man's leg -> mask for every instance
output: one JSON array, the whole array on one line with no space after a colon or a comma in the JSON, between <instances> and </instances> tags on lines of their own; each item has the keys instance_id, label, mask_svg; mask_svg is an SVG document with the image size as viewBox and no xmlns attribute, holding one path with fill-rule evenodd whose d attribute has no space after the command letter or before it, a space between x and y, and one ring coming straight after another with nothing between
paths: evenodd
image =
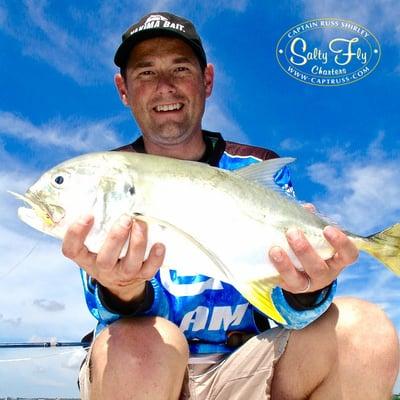
<instances>
[{"instance_id":1,"label":"man's leg","mask_svg":"<svg viewBox=\"0 0 400 400\"><path fill-rule=\"evenodd\" d=\"M186 340L178 328L170 322L162 318L139 318L120 320L101 332L93 345L90 362L90 400L112 399L125 400L131 399L140 400L175 400L179 398L188 360L188 348Z\"/></svg>"},{"instance_id":2,"label":"man's leg","mask_svg":"<svg viewBox=\"0 0 400 400\"><path fill-rule=\"evenodd\" d=\"M272 398L282 400L316 399L331 400L379 400L390 399L392 391L399 370L399 344L397 334L392 324L378 307L360 300L347 298L338 298L324 315L305 329L292 332L285 352L277 364L272 384Z\"/></svg>"}]
</instances>

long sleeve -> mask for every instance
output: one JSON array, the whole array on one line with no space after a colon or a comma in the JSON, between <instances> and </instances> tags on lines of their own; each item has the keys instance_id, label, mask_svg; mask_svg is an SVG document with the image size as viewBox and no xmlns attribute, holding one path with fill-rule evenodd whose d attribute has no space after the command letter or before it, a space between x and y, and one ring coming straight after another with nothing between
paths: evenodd
<instances>
[{"instance_id":1,"label":"long sleeve","mask_svg":"<svg viewBox=\"0 0 400 400\"><path fill-rule=\"evenodd\" d=\"M122 310L114 310L107 306L104 301L101 294L100 285L85 273L87 272L81 270L81 275L84 288L86 302L90 312L98 320L100 329L105 326L123 317L132 316L161 316L165 318L169 317L170 310L169 305L168 298L164 290L161 286L157 279L153 278L149 282L152 292L152 301L148 308L139 312L132 312L131 314L127 314Z\"/></svg>"},{"instance_id":2,"label":"long sleeve","mask_svg":"<svg viewBox=\"0 0 400 400\"><path fill-rule=\"evenodd\" d=\"M336 291L336 280L333 283L319 292L318 295L313 304L308 307L295 307L289 302L282 289L279 287L274 288L272 295L272 299L277 310L286 321L285 327L293 329L301 329L308 325L322 315L329 307L333 300L334 295Z\"/></svg>"}]
</instances>

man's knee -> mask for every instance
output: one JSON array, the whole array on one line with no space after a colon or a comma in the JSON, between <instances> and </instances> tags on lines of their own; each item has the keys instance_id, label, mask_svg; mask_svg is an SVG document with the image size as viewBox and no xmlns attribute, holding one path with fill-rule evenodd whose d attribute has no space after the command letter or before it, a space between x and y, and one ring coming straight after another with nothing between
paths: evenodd
<instances>
[{"instance_id":1,"label":"man's knee","mask_svg":"<svg viewBox=\"0 0 400 400\"><path fill-rule=\"evenodd\" d=\"M396 354L398 351L398 339L396 329L381 308L374 304L353 298L338 298L335 303L339 311L339 318L337 326L337 330L344 342L351 346L365 349L367 344L373 348L377 347L383 350L391 349L391 352Z\"/></svg>"},{"instance_id":2,"label":"man's knee","mask_svg":"<svg viewBox=\"0 0 400 400\"><path fill-rule=\"evenodd\" d=\"M399 364L399 349L397 333L393 325L380 308L364 301L351 298L338 298L325 314L301 331L293 331L286 350L276 368L276 375L273 382L273 392L277 398L290 399L310 396L317 388L322 393L326 393L336 387L341 387L347 393L351 392L350 386L355 386L359 391L361 386L370 392L383 393L389 393L397 377Z\"/></svg>"},{"instance_id":3,"label":"man's knee","mask_svg":"<svg viewBox=\"0 0 400 400\"><path fill-rule=\"evenodd\" d=\"M369 365L369 368L378 369L381 376L389 381L394 381L398 373L399 363L399 347L398 336L395 328L384 312L377 305L353 298L338 298L335 303L339 311L339 317L336 329L337 333L340 355L354 364L355 359L360 361L359 365Z\"/></svg>"},{"instance_id":4,"label":"man's knee","mask_svg":"<svg viewBox=\"0 0 400 400\"><path fill-rule=\"evenodd\" d=\"M188 346L185 338L177 326L165 319L158 317L142 317L140 318L122 319L112 324L101 332L93 344L91 360L91 367L93 372L99 372L107 366L116 370L120 368L133 372L136 368L140 368L143 372L148 366L156 374L158 365L172 369L170 370L184 369L188 360Z\"/></svg>"}]
</instances>

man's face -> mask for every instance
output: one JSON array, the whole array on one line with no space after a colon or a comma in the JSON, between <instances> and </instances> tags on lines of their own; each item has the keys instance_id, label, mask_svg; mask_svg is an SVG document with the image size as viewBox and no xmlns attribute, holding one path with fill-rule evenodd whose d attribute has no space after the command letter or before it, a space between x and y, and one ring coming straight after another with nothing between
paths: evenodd
<instances>
[{"instance_id":1,"label":"man's face","mask_svg":"<svg viewBox=\"0 0 400 400\"><path fill-rule=\"evenodd\" d=\"M204 112L205 100L211 93L213 77L212 66L208 65L204 73L200 67L199 62L190 46L178 38L161 37L142 41L134 47L127 64L126 73L126 78L123 84L126 97L117 83L122 98L125 104L130 107L143 134L148 140L161 145L182 144L192 136L201 132L201 120Z\"/></svg>"}]
</instances>

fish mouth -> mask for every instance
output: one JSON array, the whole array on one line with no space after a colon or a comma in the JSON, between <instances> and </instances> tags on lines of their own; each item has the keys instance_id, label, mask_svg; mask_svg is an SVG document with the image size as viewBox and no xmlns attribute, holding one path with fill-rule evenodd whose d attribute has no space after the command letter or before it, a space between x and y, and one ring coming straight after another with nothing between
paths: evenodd
<instances>
[{"instance_id":1,"label":"fish mouth","mask_svg":"<svg viewBox=\"0 0 400 400\"><path fill-rule=\"evenodd\" d=\"M33 225L26 220L32 221L37 216L43 224L48 227L51 227L57 224L64 218L65 214L65 210L61 207L57 205L51 204L47 204L43 201L39 195L35 193L28 190L24 195L19 194L8 190L9 193L18 199L24 201L30 208L25 207L21 207L18 209L18 213L21 219L31 225Z\"/></svg>"}]
</instances>

